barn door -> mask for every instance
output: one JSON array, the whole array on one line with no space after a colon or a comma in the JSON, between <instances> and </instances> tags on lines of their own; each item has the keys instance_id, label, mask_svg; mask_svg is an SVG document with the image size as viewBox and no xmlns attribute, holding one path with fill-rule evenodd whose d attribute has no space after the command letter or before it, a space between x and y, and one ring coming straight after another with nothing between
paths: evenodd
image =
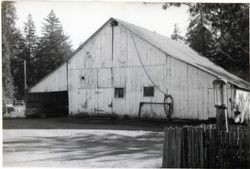
<instances>
[{"instance_id":1,"label":"barn door","mask_svg":"<svg viewBox=\"0 0 250 169\"><path fill-rule=\"evenodd\" d=\"M74 102L78 103L78 112L82 112L95 113L95 109L97 108L97 96L96 92L97 84L97 70L95 69L85 69L80 71L82 72L80 74L79 72L79 77L76 77L79 79L79 83L81 83L77 86L79 86L78 90L76 94L78 94L78 97Z\"/></svg>"},{"instance_id":2,"label":"barn door","mask_svg":"<svg viewBox=\"0 0 250 169\"><path fill-rule=\"evenodd\" d=\"M98 69L97 74L98 79L97 84L97 88L96 92L97 96L97 105L96 112L99 113L108 113L106 114L112 113L112 105L113 107L112 99L113 95L112 80L112 72L111 68L100 68L102 69Z\"/></svg>"},{"instance_id":3,"label":"barn door","mask_svg":"<svg viewBox=\"0 0 250 169\"><path fill-rule=\"evenodd\" d=\"M106 89L98 88L97 91L97 96L96 113L104 114L108 114L112 113L112 105L113 107L112 100L111 89Z\"/></svg>"}]
</instances>

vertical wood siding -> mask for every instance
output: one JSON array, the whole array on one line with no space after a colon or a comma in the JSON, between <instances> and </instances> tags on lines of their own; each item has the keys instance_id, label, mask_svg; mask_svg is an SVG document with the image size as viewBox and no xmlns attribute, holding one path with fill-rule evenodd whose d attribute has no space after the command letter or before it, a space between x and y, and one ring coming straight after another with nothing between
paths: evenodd
<instances>
[{"instance_id":1,"label":"vertical wood siding","mask_svg":"<svg viewBox=\"0 0 250 169\"><path fill-rule=\"evenodd\" d=\"M76 55L69 60L68 70L69 74L68 81L69 79L69 110L70 114L89 113L112 112L110 105L112 102L111 100L112 90L113 92L112 85L111 75L112 71L112 45L111 26L106 26L91 39L89 41Z\"/></svg>"},{"instance_id":2,"label":"vertical wood siding","mask_svg":"<svg viewBox=\"0 0 250 169\"><path fill-rule=\"evenodd\" d=\"M164 95L155 88L154 97L143 97L143 86L154 86L146 74L138 58L134 44L129 31L120 25L113 27L113 32L111 26L108 24L100 31L73 57L69 60L69 109L71 114L84 113L115 113L122 116L123 115L138 116L140 102L163 102ZM134 36L136 46L146 70L151 78L161 90L166 91L174 97L174 110L173 117L178 118L207 119L215 116L213 89L212 82L217 78L209 74L172 57L164 53L135 35ZM162 106L150 105L145 105L142 109L142 115L158 118L167 118ZM114 87L125 87L125 98L114 98ZM228 85L228 98L233 97L233 89L231 85ZM231 109L229 113L231 116ZM112 37L112 31L114 36ZM84 81L82 78L84 75Z\"/></svg>"},{"instance_id":3,"label":"vertical wood siding","mask_svg":"<svg viewBox=\"0 0 250 169\"><path fill-rule=\"evenodd\" d=\"M30 93L43 92L48 92L63 91L67 91L67 63L65 63L62 65L54 71L47 76L34 86L30 89Z\"/></svg>"}]
</instances>

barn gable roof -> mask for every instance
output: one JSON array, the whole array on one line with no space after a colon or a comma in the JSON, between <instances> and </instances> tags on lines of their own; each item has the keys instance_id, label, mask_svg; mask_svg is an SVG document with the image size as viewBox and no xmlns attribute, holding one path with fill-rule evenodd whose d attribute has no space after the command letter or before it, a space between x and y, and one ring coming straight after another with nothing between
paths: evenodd
<instances>
[{"instance_id":1,"label":"barn gable roof","mask_svg":"<svg viewBox=\"0 0 250 169\"><path fill-rule=\"evenodd\" d=\"M234 85L241 89L250 91L250 83L226 71L226 70L215 64L208 59L198 53L185 44L171 39L159 34L146 29L124 21L118 19L112 18L111 18L107 21L92 35L74 51L73 55L69 58L69 60L88 43L90 39L91 39L105 26L109 23L114 20L116 21L122 26L133 33L146 41L155 47L162 51L168 55L173 57L184 62L200 69L219 78L219 77L225 79ZM35 85L37 85L38 83L42 83L42 81L50 76L50 74L47 75Z\"/></svg>"},{"instance_id":2,"label":"barn gable roof","mask_svg":"<svg viewBox=\"0 0 250 169\"><path fill-rule=\"evenodd\" d=\"M192 49L187 45L181 42L176 41L166 37L157 33L155 33L146 29L124 21L117 19L113 19L115 20L127 29L129 30L149 43L165 53L177 59L196 67L200 69L217 77L219 77L225 79L231 83L231 84L235 85L241 89L250 90L250 83L230 73L221 67L217 65L205 57L201 55Z\"/></svg>"},{"instance_id":3,"label":"barn gable roof","mask_svg":"<svg viewBox=\"0 0 250 169\"><path fill-rule=\"evenodd\" d=\"M32 92L35 87L40 85L40 84L44 83L44 81L52 76L52 74L57 72L58 70L59 72L60 66L61 68L64 64L68 64L68 61L78 53L92 38L99 32L112 20L114 19L111 18L107 21L97 30L78 47L68 59L68 60L63 63L56 68L51 72L46 75L37 82L37 83L30 87L28 89L29 92ZM68 69L67 66L66 68Z\"/></svg>"}]
</instances>

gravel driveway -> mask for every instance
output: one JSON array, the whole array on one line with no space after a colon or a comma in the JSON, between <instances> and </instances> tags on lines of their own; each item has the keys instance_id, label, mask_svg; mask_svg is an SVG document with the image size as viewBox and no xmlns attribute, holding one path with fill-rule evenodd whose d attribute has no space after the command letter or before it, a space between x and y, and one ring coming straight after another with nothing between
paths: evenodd
<instances>
[{"instance_id":1,"label":"gravel driveway","mask_svg":"<svg viewBox=\"0 0 250 169\"><path fill-rule=\"evenodd\" d=\"M127 130L99 130L87 129L83 130L69 129L48 129L30 130L24 129L20 130L13 129L3 130L3 166L20 167L89 167L104 167L108 168L113 167L117 168L122 167L161 167L162 159L163 132L155 131L145 131L139 130L135 131Z\"/></svg>"}]
</instances>

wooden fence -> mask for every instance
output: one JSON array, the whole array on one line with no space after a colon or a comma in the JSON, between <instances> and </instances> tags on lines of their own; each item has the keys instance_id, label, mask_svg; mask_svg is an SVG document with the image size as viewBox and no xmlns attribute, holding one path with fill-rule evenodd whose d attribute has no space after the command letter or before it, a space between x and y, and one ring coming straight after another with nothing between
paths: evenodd
<instances>
[{"instance_id":1,"label":"wooden fence","mask_svg":"<svg viewBox=\"0 0 250 169\"><path fill-rule=\"evenodd\" d=\"M202 125L195 127L190 126L182 127L168 127L164 129L163 161L163 167L166 168L189 167L196 168L248 168L249 163L249 129L245 126L229 126L229 132L227 133L223 131L217 131L214 125Z\"/></svg>"}]
</instances>

